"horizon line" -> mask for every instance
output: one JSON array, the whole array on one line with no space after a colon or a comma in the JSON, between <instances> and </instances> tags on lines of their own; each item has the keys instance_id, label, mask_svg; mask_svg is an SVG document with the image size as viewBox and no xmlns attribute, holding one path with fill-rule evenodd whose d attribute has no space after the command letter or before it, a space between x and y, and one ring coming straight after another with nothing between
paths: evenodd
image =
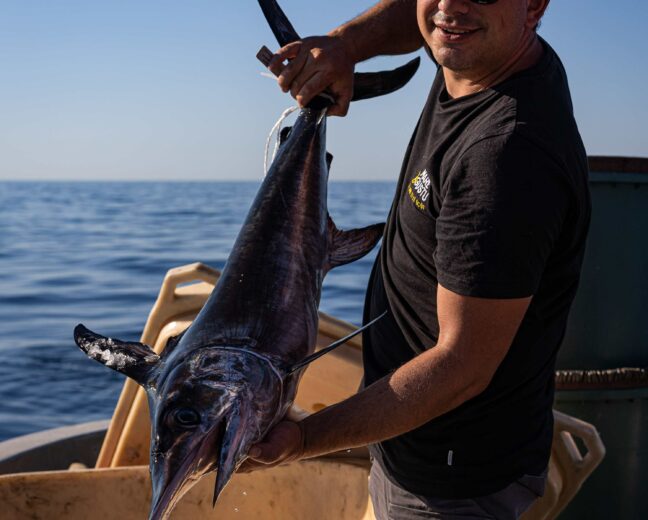
<instances>
[{"instance_id":1,"label":"horizon line","mask_svg":"<svg viewBox=\"0 0 648 520\"><path fill-rule=\"evenodd\" d=\"M161 182L170 183L208 183L217 182L240 183L261 183L265 178L253 179L232 179L228 178L220 179L155 179L130 179L110 178L86 179L64 178L53 178L15 179L10 178L6 179L0 179L0 183L43 183L48 182L73 183L157 183ZM341 182L339 183L354 182L389 183L395 183L399 179L375 179L348 178L344 179L329 179L329 182Z\"/></svg>"}]
</instances>

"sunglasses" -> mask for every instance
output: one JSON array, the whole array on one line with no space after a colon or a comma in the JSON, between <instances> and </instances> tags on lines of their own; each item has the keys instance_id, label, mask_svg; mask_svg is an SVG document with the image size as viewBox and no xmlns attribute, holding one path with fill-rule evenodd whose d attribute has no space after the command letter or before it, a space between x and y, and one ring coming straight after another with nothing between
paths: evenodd
<instances>
[{"instance_id":1,"label":"sunglasses","mask_svg":"<svg viewBox=\"0 0 648 520\"><path fill-rule=\"evenodd\" d=\"M493 4L497 2L497 0L469 0L473 3L480 5L488 5Z\"/></svg>"}]
</instances>

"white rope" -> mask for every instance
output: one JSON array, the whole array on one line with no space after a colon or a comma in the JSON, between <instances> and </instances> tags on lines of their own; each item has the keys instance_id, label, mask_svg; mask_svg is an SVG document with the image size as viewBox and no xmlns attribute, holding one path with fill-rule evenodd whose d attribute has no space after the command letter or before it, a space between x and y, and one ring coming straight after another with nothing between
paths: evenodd
<instances>
[{"instance_id":1,"label":"white rope","mask_svg":"<svg viewBox=\"0 0 648 520\"><path fill-rule=\"evenodd\" d=\"M270 146L270 142L273 134L276 132L276 141L271 161L274 160L278 150L280 141L280 134L281 126L286 118L291 114L297 110L299 110L299 106L292 106L284 111L281 115L279 119L275 124L271 130L268 136L265 147L264 160L264 178L268 171L268 154Z\"/></svg>"}]
</instances>

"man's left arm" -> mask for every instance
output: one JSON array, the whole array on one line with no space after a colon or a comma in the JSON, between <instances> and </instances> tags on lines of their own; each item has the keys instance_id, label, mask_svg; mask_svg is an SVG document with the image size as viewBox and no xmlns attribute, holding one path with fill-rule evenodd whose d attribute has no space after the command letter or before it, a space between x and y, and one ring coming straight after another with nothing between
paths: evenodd
<instances>
[{"instance_id":1,"label":"man's left arm","mask_svg":"<svg viewBox=\"0 0 648 520\"><path fill-rule=\"evenodd\" d=\"M298 423L287 421L279 423L262 442L251 450L249 460L242 469L246 471L379 442L407 432L457 407L484 391L507 353L530 302L532 297L509 299L486 299L459 295L439 285L437 293L437 308L439 323L439 339L435 347L427 350L354 396L310 416Z\"/></svg>"}]
</instances>

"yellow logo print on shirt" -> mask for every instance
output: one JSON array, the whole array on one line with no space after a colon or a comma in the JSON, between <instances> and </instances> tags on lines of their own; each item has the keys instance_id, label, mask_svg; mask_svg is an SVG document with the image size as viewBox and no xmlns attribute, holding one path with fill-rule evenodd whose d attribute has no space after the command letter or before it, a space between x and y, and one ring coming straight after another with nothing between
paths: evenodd
<instances>
[{"instance_id":1,"label":"yellow logo print on shirt","mask_svg":"<svg viewBox=\"0 0 648 520\"><path fill-rule=\"evenodd\" d=\"M419 172L411 181L410 185L408 187L408 193L412 201L419 210L423 211L426 209L426 205L430 192L430 186L431 182L426 169L422 172Z\"/></svg>"}]
</instances>

